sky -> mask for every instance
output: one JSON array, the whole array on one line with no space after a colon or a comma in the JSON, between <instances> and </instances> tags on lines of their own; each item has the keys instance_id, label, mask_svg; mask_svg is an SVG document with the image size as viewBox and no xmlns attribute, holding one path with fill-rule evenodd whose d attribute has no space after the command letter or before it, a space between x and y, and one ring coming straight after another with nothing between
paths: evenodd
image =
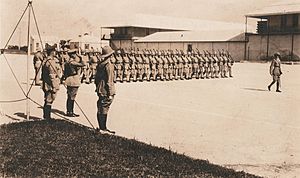
<instances>
[{"instance_id":1,"label":"sky","mask_svg":"<svg viewBox=\"0 0 300 178\"><path fill-rule=\"evenodd\" d=\"M42 35L51 36L56 36L62 38L67 38L88 32L96 36L100 36L100 27L111 22L115 19L122 19L123 17L138 13L185 18L189 18L224 21L231 22L244 23L245 19L244 15L279 1L280 0L191 0L107 0L33 0L33 7L38 23L39 28ZM0 28L1 36L0 40L1 48L3 47L28 3L28 0L0 0L0 21L1 25ZM12 43L17 45L26 43L28 13L26 13L20 25L12 39ZM31 33L36 34L33 22L31 28Z\"/></svg>"}]
</instances>

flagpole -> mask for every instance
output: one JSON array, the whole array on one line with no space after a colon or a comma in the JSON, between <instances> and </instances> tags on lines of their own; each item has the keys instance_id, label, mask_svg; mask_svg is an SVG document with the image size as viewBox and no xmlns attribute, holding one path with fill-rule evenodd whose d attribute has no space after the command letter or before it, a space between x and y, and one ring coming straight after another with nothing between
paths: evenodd
<instances>
[{"instance_id":1,"label":"flagpole","mask_svg":"<svg viewBox=\"0 0 300 178\"><path fill-rule=\"evenodd\" d=\"M27 93L26 106L26 119L29 120L30 118L30 111L29 94L29 81L30 83L29 78L29 70L30 50L31 52L30 43L30 24L31 8L32 0L28 0L29 5L28 14L28 25L27 42L27 76L26 89Z\"/></svg>"}]
</instances>

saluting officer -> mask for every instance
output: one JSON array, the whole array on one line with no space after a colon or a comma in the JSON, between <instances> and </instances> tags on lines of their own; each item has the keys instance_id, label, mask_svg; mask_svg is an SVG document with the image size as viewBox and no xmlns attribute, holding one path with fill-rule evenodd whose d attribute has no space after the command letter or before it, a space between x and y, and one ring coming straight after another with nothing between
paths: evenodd
<instances>
[{"instance_id":1,"label":"saluting officer","mask_svg":"<svg viewBox=\"0 0 300 178\"><path fill-rule=\"evenodd\" d=\"M76 96L78 92L79 87L81 83L80 78L81 68L85 66L84 65L82 62L82 60L77 53L77 50L75 49L71 49L73 50L69 50L68 53L70 55L70 59L65 65L65 70L64 74L65 84L67 87L67 98L66 107L67 109L66 116L71 117L78 117L79 115L74 113L74 105Z\"/></svg>"},{"instance_id":2,"label":"saluting officer","mask_svg":"<svg viewBox=\"0 0 300 178\"><path fill-rule=\"evenodd\" d=\"M44 93L44 98L43 117L44 119L49 120L51 119L51 110L52 104L54 101L56 97L57 91L58 93L60 83L59 72L60 68L59 64L56 63L55 54L56 52L54 47L49 47L46 51L48 56L44 62L41 64L43 64L42 69L42 89Z\"/></svg>"},{"instance_id":3,"label":"saluting officer","mask_svg":"<svg viewBox=\"0 0 300 178\"><path fill-rule=\"evenodd\" d=\"M111 65L110 59L112 55L114 52L111 47L107 46L105 46L104 48L103 46L101 60L97 66L95 79L96 91L98 97L97 106L97 119L99 127L100 132L105 133L110 133L114 134L115 132L108 129L107 126L107 117L110 106L112 104L115 94L116 94L114 81L114 67L112 63Z\"/></svg>"}]
</instances>

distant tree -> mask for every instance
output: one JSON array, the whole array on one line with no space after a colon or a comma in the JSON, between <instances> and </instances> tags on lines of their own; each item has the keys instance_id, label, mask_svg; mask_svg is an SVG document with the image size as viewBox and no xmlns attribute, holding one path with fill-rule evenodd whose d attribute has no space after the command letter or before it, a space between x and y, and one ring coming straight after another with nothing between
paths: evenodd
<instances>
[{"instance_id":1,"label":"distant tree","mask_svg":"<svg viewBox=\"0 0 300 178\"><path fill-rule=\"evenodd\" d=\"M20 50L23 51L27 52L28 51L28 47L26 46L22 46L21 45Z\"/></svg>"}]
</instances>

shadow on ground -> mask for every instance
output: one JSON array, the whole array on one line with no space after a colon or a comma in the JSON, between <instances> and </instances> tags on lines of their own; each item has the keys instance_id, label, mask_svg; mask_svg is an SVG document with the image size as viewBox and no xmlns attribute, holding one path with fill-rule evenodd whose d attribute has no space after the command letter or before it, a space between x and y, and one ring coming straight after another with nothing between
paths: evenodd
<instances>
[{"instance_id":1,"label":"shadow on ground","mask_svg":"<svg viewBox=\"0 0 300 178\"><path fill-rule=\"evenodd\" d=\"M254 88L243 88L244 90L257 91L264 92L269 90L264 89Z\"/></svg>"},{"instance_id":2,"label":"shadow on ground","mask_svg":"<svg viewBox=\"0 0 300 178\"><path fill-rule=\"evenodd\" d=\"M14 115L22 118L27 119L27 115L24 114L26 113L16 112L18 113L14 113ZM39 117L34 116L30 116L29 119L32 120L41 120L41 118ZM21 119L12 118L14 117L8 117L14 120L19 120Z\"/></svg>"}]
</instances>

